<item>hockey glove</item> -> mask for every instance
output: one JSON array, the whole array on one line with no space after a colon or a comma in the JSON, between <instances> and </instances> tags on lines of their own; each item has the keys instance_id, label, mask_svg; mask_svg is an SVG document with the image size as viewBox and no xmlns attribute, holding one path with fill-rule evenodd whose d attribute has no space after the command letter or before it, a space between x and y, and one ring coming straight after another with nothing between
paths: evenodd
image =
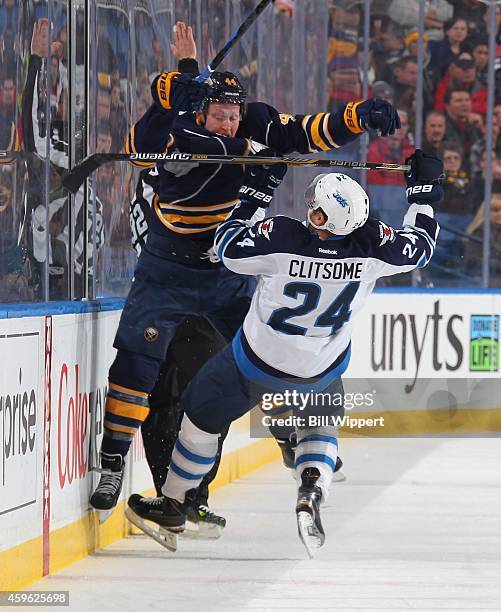
<instances>
[{"instance_id":1,"label":"hockey glove","mask_svg":"<svg viewBox=\"0 0 501 612\"><path fill-rule=\"evenodd\" d=\"M287 166L281 163L268 166L248 164L245 172L243 184L239 191L239 195L242 201L256 205L259 207L268 207L271 203L275 190L281 183L287 171Z\"/></svg>"},{"instance_id":2,"label":"hockey glove","mask_svg":"<svg viewBox=\"0 0 501 612\"><path fill-rule=\"evenodd\" d=\"M190 111L201 107L203 100L211 93L211 89L207 84L194 80L192 75L187 73L181 74L177 72L164 72L153 80L151 88L152 97L157 106L165 110L184 111Z\"/></svg>"},{"instance_id":3,"label":"hockey glove","mask_svg":"<svg viewBox=\"0 0 501 612\"><path fill-rule=\"evenodd\" d=\"M397 111L394 106L387 101L376 98L356 103L351 102L346 105L344 112L344 121L349 130L355 133L359 133L369 130L379 130L381 136L392 135L396 129L400 128L400 120Z\"/></svg>"},{"instance_id":4,"label":"hockey glove","mask_svg":"<svg viewBox=\"0 0 501 612\"><path fill-rule=\"evenodd\" d=\"M406 180L407 186L406 193L409 204L415 203L422 204L432 204L440 201L445 197L441 183L445 175L442 160L436 157L425 154L422 150L417 149L414 153L406 159L405 163L411 166L410 172L406 176Z\"/></svg>"}]
</instances>

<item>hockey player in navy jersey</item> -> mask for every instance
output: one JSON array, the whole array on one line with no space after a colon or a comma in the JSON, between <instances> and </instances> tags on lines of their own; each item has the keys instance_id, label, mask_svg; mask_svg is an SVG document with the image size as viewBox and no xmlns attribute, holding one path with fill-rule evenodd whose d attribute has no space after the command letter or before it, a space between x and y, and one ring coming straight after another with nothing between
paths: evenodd
<instances>
[{"instance_id":1,"label":"hockey player in navy jersey","mask_svg":"<svg viewBox=\"0 0 501 612\"><path fill-rule=\"evenodd\" d=\"M224 267L211 250L215 231L228 217L239 200L238 192L243 182L244 166L180 164L169 162L158 165L159 185L153 207L147 243L140 256L131 289L124 307L114 344L118 352L110 370L101 455L101 479L89 502L97 510L110 510L116 505L122 484L125 459L133 437L149 413L149 395L154 386L168 346L177 328L187 313L204 316L229 341L241 324L249 306L255 283L254 278L241 276ZM272 150L282 154L294 151L305 153L328 150L351 142L366 130L375 129L385 136L399 128L398 114L390 103L377 99L346 103L338 112L295 116L279 113L275 108L263 103L246 104L245 93L236 76L228 72L214 72L208 87L193 80L189 74L163 72L152 83L153 104L132 129L126 143L126 152L191 152L213 154L249 155L259 151L261 155ZM265 202L270 200L275 185L268 185L262 193Z\"/></svg>"},{"instance_id":2,"label":"hockey player in navy jersey","mask_svg":"<svg viewBox=\"0 0 501 612\"><path fill-rule=\"evenodd\" d=\"M318 175L305 191L308 212L306 224L281 215L263 220L264 210L246 196L254 190L262 191L277 180L275 168L249 171L254 174L241 190L241 203L215 233L215 249L226 268L238 274L258 276L258 283L249 312L232 343L203 366L182 397L185 413L161 498L144 498L136 494L129 497L127 515L143 528L151 520L171 537L171 546L175 550L175 532L183 531L185 518L184 501L186 491L196 485L212 466L220 432L231 422L248 411L267 393L306 393L312 403L315 393L343 393L341 378L349 363L353 320L366 302L378 278L412 270L426 265L432 257L439 229L431 205L442 199L443 162L418 150L406 161L412 165L407 179L409 207L403 219L403 229L395 230L369 215L369 198L359 184L344 174L331 173ZM325 540L320 516L320 504L327 499L337 456L337 429L332 425L311 426L307 423L297 428L296 474L299 485L296 510L299 534L311 556Z\"/></svg>"}]
</instances>

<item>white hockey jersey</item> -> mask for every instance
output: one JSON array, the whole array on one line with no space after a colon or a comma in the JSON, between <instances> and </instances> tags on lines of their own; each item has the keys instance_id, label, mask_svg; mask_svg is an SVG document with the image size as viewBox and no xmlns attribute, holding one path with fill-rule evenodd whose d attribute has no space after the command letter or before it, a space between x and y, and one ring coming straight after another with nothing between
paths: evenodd
<instances>
[{"instance_id":1,"label":"white hockey jersey","mask_svg":"<svg viewBox=\"0 0 501 612\"><path fill-rule=\"evenodd\" d=\"M247 378L270 383L270 378L297 377L303 379L314 379L321 387L342 374L348 366L353 320L366 302L378 278L409 271L427 264L432 256L439 229L430 206L411 204L404 218L403 229L395 230L377 219L369 218L365 225L348 236L336 237L323 241L308 230L303 222L284 216L276 216L254 223L260 208L251 220L245 219L256 209L243 203L216 232L215 249L225 266L234 272L258 277L257 288L242 328L233 341L233 351L238 367Z\"/></svg>"}]
</instances>

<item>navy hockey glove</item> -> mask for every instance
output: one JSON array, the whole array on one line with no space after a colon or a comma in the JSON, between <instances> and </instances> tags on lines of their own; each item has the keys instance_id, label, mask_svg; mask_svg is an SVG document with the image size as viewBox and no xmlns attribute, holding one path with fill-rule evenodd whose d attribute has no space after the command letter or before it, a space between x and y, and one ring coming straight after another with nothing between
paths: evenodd
<instances>
[{"instance_id":1,"label":"navy hockey glove","mask_svg":"<svg viewBox=\"0 0 501 612\"><path fill-rule=\"evenodd\" d=\"M275 190L281 183L287 171L287 165L280 163L268 166L248 164L245 172L243 184L239 191L239 195L242 201L257 205L259 207L268 207L271 203Z\"/></svg>"},{"instance_id":2,"label":"navy hockey glove","mask_svg":"<svg viewBox=\"0 0 501 612\"><path fill-rule=\"evenodd\" d=\"M415 203L422 204L432 204L440 201L445 197L441 183L445 175L442 160L434 156L426 155L421 149L417 149L414 153L404 161L411 166L410 172L406 174L406 180L407 186L406 193L409 204Z\"/></svg>"},{"instance_id":3,"label":"navy hockey glove","mask_svg":"<svg viewBox=\"0 0 501 612\"><path fill-rule=\"evenodd\" d=\"M163 72L154 80L151 86L151 90L152 96L156 104L165 110L184 111L190 111L193 109L200 108L204 99L209 95L212 90L207 84L196 81L191 74L186 73L182 74L177 72Z\"/></svg>"},{"instance_id":4,"label":"navy hockey glove","mask_svg":"<svg viewBox=\"0 0 501 612\"><path fill-rule=\"evenodd\" d=\"M379 130L381 136L392 135L401 125L398 113L394 106L385 100L375 98L356 103L351 102L346 105L344 112L344 121L347 127L354 133L359 133L369 130Z\"/></svg>"}]
</instances>

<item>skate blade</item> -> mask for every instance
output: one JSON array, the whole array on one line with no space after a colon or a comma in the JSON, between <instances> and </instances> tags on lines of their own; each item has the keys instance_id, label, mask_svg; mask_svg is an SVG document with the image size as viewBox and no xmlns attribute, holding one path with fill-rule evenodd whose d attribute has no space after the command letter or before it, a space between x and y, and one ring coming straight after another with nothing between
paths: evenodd
<instances>
[{"instance_id":1,"label":"skate blade","mask_svg":"<svg viewBox=\"0 0 501 612\"><path fill-rule=\"evenodd\" d=\"M318 549L323 545L324 539L314 524L313 518L309 512L303 511L299 511L297 514L297 520L299 536L307 551L310 559L313 559Z\"/></svg>"},{"instance_id":2,"label":"skate blade","mask_svg":"<svg viewBox=\"0 0 501 612\"><path fill-rule=\"evenodd\" d=\"M219 525L203 523L195 523L187 520L185 531L183 531L181 535L183 538L197 540L212 540L219 539L222 534L222 529Z\"/></svg>"},{"instance_id":3,"label":"skate blade","mask_svg":"<svg viewBox=\"0 0 501 612\"><path fill-rule=\"evenodd\" d=\"M333 482L343 482L347 480L347 476L346 475L343 471L342 469L339 470L333 473L332 483Z\"/></svg>"},{"instance_id":4,"label":"skate blade","mask_svg":"<svg viewBox=\"0 0 501 612\"><path fill-rule=\"evenodd\" d=\"M111 515L113 512L114 508L107 510L96 510L98 514L98 516L99 524L103 524Z\"/></svg>"},{"instance_id":5,"label":"skate blade","mask_svg":"<svg viewBox=\"0 0 501 612\"><path fill-rule=\"evenodd\" d=\"M178 545L178 533L166 529L158 526L154 527L150 526L145 520L140 517L129 507L126 507L125 514L126 518L146 535L153 539L162 546L172 552L176 552Z\"/></svg>"}]
</instances>

